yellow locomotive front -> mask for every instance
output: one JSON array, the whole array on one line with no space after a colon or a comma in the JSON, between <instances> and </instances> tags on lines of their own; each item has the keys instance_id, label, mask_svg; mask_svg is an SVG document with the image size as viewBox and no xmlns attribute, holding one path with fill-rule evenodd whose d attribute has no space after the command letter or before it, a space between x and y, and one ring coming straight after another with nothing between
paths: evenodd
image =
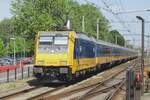
<instances>
[{"instance_id":1,"label":"yellow locomotive front","mask_svg":"<svg viewBox=\"0 0 150 100\"><path fill-rule=\"evenodd\" d=\"M47 32L43 31L45 32L39 32L36 38L35 47L34 68L34 72L35 76L41 77L44 78L56 78L65 79L70 78L69 75L71 75L73 70L72 68L73 62L73 57L74 41L74 37L75 33L74 32L66 31L55 31Z\"/></svg>"}]
</instances>

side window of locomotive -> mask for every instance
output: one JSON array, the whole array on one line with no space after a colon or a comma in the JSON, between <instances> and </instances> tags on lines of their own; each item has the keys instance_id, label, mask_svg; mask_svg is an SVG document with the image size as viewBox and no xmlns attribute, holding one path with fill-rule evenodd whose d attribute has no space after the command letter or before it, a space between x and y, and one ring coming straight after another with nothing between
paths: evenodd
<instances>
[{"instance_id":1,"label":"side window of locomotive","mask_svg":"<svg viewBox=\"0 0 150 100\"><path fill-rule=\"evenodd\" d=\"M79 49L80 53L80 57L83 58L88 58L95 57L95 47L94 49L95 46L96 45L90 42L92 41L82 40L81 39Z\"/></svg>"},{"instance_id":2,"label":"side window of locomotive","mask_svg":"<svg viewBox=\"0 0 150 100\"><path fill-rule=\"evenodd\" d=\"M80 40L79 49L79 54L80 58L83 58L84 56L85 51L84 53L84 51L85 49L83 40Z\"/></svg>"},{"instance_id":3,"label":"side window of locomotive","mask_svg":"<svg viewBox=\"0 0 150 100\"><path fill-rule=\"evenodd\" d=\"M79 58L79 51L80 53L79 48L79 40L77 39L75 39L74 46L74 56L75 60L77 58Z\"/></svg>"}]
</instances>

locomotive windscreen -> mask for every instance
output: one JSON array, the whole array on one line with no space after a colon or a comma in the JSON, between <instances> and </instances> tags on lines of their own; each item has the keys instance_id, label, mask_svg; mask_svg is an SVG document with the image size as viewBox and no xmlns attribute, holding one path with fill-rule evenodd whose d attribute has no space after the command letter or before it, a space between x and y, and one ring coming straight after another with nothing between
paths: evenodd
<instances>
[{"instance_id":1,"label":"locomotive windscreen","mask_svg":"<svg viewBox=\"0 0 150 100\"><path fill-rule=\"evenodd\" d=\"M63 53L67 52L68 48L68 37L66 36L40 36L39 41L38 52L41 53Z\"/></svg>"}]
</instances>

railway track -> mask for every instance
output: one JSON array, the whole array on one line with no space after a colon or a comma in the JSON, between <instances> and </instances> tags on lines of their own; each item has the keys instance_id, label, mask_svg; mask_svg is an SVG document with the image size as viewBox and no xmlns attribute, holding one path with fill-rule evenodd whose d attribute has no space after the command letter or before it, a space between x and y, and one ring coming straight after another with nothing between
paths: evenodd
<instances>
[{"instance_id":1,"label":"railway track","mask_svg":"<svg viewBox=\"0 0 150 100\"><path fill-rule=\"evenodd\" d=\"M96 79L89 79L92 81L89 81L81 82L72 86L66 88L66 89L51 93L48 97L42 99L46 100L53 99L57 100L56 99L79 100L87 99L95 97L98 95L102 94L106 96L101 100L112 100L109 98L113 98L124 84L125 82L125 72L129 65L130 66L135 66L136 64L134 60L133 62L129 64L121 65L119 66L104 72L100 74L100 77ZM114 95L109 95L112 94Z\"/></svg>"},{"instance_id":2,"label":"railway track","mask_svg":"<svg viewBox=\"0 0 150 100\"><path fill-rule=\"evenodd\" d=\"M18 96L24 93L26 93L33 90L37 89L37 87L26 87L22 89L19 88L18 91L12 90L6 92L8 93L2 93L4 94L0 96L0 100L2 99L3 100L7 100L14 97Z\"/></svg>"},{"instance_id":3,"label":"railway track","mask_svg":"<svg viewBox=\"0 0 150 100\"><path fill-rule=\"evenodd\" d=\"M62 86L55 88L51 90L44 92L32 97L28 98L30 100L44 100L45 98L46 97L50 94L54 92L64 88L66 86Z\"/></svg>"},{"instance_id":4,"label":"railway track","mask_svg":"<svg viewBox=\"0 0 150 100\"><path fill-rule=\"evenodd\" d=\"M102 95L108 93L108 95L104 98L102 100L112 100L113 96L115 96L115 95L125 82L125 79L124 79L121 81L116 83L109 86L103 86L92 89L85 94L79 97L77 97L72 99L76 99L80 100L92 98L98 96L96 95L100 96L101 95L103 97ZM102 99L98 99L100 100Z\"/></svg>"},{"instance_id":5,"label":"railway track","mask_svg":"<svg viewBox=\"0 0 150 100\"><path fill-rule=\"evenodd\" d=\"M0 100L29 100L40 97L40 98L48 93L56 91L59 89L63 88L65 86L60 86L55 88L49 87L34 87L30 88L20 91L12 93L13 94L6 95L2 97L0 97Z\"/></svg>"},{"instance_id":6,"label":"railway track","mask_svg":"<svg viewBox=\"0 0 150 100\"><path fill-rule=\"evenodd\" d=\"M120 90L122 90L122 87L125 85L126 81L125 79L121 82L120 83L117 87L117 88L112 91L105 99L106 100L117 100L115 99L114 99L116 95L117 95Z\"/></svg>"},{"instance_id":7,"label":"railway track","mask_svg":"<svg viewBox=\"0 0 150 100\"><path fill-rule=\"evenodd\" d=\"M20 87L14 88L16 89L11 89L6 91L0 92L0 100L21 100L34 99L34 97L37 97L43 95L47 93L56 91L61 88L65 87L66 85L60 83L56 84L49 84L44 82L46 81L39 80L41 81L37 80L32 80L29 85L25 85Z\"/></svg>"}]
</instances>

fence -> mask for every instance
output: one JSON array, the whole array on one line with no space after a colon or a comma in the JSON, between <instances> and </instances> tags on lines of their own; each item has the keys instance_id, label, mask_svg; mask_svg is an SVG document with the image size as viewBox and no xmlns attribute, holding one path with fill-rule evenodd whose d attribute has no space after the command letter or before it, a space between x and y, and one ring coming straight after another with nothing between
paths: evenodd
<instances>
[{"instance_id":1,"label":"fence","mask_svg":"<svg viewBox=\"0 0 150 100\"><path fill-rule=\"evenodd\" d=\"M27 78L27 77L31 77L33 74L33 67L31 66L25 65L22 63L15 65L4 66L0 66L0 83L8 82L13 81L20 79Z\"/></svg>"},{"instance_id":2,"label":"fence","mask_svg":"<svg viewBox=\"0 0 150 100\"><path fill-rule=\"evenodd\" d=\"M142 83L141 76L139 72L138 73L134 71L136 70L134 70L130 68L130 69L127 70L126 77L127 81L126 82L126 100L140 100L141 95L141 91Z\"/></svg>"}]
</instances>

